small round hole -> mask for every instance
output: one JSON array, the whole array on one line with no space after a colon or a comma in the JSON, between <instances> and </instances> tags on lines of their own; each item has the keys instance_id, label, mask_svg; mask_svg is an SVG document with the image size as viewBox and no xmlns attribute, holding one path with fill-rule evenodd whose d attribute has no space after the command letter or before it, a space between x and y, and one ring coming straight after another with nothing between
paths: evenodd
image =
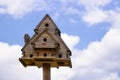
<instances>
[{"instance_id":1,"label":"small round hole","mask_svg":"<svg viewBox=\"0 0 120 80\"><path fill-rule=\"evenodd\" d=\"M33 57L32 53L31 55L30 53L30 57Z\"/></svg>"},{"instance_id":2,"label":"small round hole","mask_svg":"<svg viewBox=\"0 0 120 80\"><path fill-rule=\"evenodd\" d=\"M47 55L47 53L44 53L43 56L46 57Z\"/></svg>"},{"instance_id":3,"label":"small round hole","mask_svg":"<svg viewBox=\"0 0 120 80\"><path fill-rule=\"evenodd\" d=\"M45 26L48 27L49 25L50 24L46 23Z\"/></svg>"},{"instance_id":4,"label":"small round hole","mask_svg":"<svg viewBox=\"0 0 120 80\"><path fill-rule=\"evenodd\" d=\"M58 58L62 58L62 57L61 53L59 56L58 54Z\"/></svg>"},{"instance_id":5,"label":"small round hole","mask_svg":"<svg viewBox=\"0 0 120 80\"><path fill-rule=\"evenodd\" d=\"M47 38L43 38L43 41L46 42L47 42Z\"/></svg>"}]
</instances>

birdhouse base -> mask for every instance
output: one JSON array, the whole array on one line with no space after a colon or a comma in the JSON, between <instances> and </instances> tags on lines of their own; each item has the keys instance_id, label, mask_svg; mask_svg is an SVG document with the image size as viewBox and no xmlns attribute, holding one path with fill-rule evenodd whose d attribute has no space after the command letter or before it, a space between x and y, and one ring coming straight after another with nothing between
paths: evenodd
<instances>
[{"instance_id":1,"label":"birdhouse base","mask_svg":"<svg viewBox=\"0 0 120 80\"><path fill-rule=\"evenodd\" d=\"M46 57L48 58L42 58L36 57L32 58L28 58L24 57L26 58L19 58L20 62L22 63L24 67L31 66L36 66L40 68L41 67L43 67L43 64L46 63L50 64L50 67L55 67L59 68L59 66L67 66L65 67L69 66L71 68L72 67L71 62L71 60L69 59L60 59L56 58L58 59L54 58L48 57L50 58Z\"/></svg>"}]
</instances>

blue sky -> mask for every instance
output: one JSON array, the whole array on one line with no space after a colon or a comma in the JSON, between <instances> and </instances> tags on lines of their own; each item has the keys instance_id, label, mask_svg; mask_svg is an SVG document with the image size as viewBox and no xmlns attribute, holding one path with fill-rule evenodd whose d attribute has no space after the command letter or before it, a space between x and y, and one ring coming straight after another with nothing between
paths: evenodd
<instances>
[{"instance_id":1,"label":"blue sky","mask_svg":"<svg viewBox=\"0 0 120 80\"><path fill-rule=\"evenodd\" d=\"M62 80L120 80L120 64L119 66L120 61L119 56L120 58L120 49L119 51L120 45L120 1L118 0L46 0L48 1L40 0L0 0L0 37L0 54L1 52L0 61L0 71L2 71L0 74L0 80L9 80L7 79L16 80L27 80L25 79L32 80L40 80L42 75L41 71L40 70L34 67L30 68L32 67L25 68L18 62L18 58L21 57L21 53L20 49L24 46L24 41L23 37L25 33L28 33L31 37L34 33L34 29L46 14L49 14L56 24L61 31L62 33L62 37L63 39L70 48L71 49L73 54L72 58L73 68L71 69L67 68L53 69L52 75L52 79ZM5 76L6 74L10 76L6 77ZM56 77L60 76L60 78L59 79ZM4 68L3 65L7 65ZM21 75L19 78L19 74ZM12 55L14 56L9 56ZM7 69L9 68L10 70ZM13 74L10 73L12 72Z\"/></svg>"}]
</instances>

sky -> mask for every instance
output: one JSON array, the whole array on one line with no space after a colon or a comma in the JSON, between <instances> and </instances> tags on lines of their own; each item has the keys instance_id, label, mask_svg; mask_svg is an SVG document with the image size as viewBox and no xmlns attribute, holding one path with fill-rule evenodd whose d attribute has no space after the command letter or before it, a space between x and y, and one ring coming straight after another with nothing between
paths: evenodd
<instances>
[{"instance_id":1,"label":"sky","mask_svg":"<svg viewBox=\"0 0 120 80\"><path fill-rule=\"evenodd\" d=\"M71 49L72 53L71 60L72 58L72 68L66 67L62 67L58 69L54 68L52 68L51 75L52 80L120 80L120 1L118 0L0 0L0 80L35 80L42 80L42 70L41 68L33 67L28 67L26 68L22 66L18 59L22 56L21 48L24 46L24 39L23 37L27 32L31 37L34 33L33 29L34 30L37 25L42 19L46 14L49 14L56 24L61 31L61 36L62 38L70 49Z\"/></svg>"}]
</instances>

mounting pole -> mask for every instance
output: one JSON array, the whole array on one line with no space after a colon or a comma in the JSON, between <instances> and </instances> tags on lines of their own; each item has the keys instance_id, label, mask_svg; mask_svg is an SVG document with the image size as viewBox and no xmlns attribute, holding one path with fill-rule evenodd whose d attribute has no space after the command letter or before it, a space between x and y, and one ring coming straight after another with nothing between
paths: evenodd
<instances>
[{"instance_id":1,"label":"mounting pole","mask_svg":"<svg viewBox=\"0 0 120 80\"><path fill-rule=\"evenodd\" d=\"M48 63L44 63L43 66L43 80L51 80L51 78L50 75L51 77L50 70L50 64Z\"/></svg>"}]
</instances>

